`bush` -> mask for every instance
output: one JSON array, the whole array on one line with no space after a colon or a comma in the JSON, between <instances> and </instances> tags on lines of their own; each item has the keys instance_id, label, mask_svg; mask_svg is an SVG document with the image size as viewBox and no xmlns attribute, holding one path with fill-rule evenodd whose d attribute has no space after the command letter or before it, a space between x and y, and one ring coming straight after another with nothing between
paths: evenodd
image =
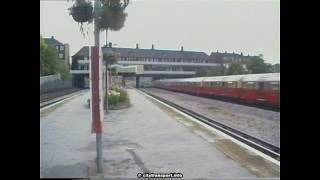
<instances>
[{"instance_id":1,"label":"bush","mask_svg":"<svg viewBox=\"0 0 320 180\"><path fill-rule=\"evenodd\" d=\"M117 109L122 106L129 103L129 97L127 91L116 86L112 86L111 91L109 91L109 92L106 97L107 97L108 103L110 109ZM106 103L106 98L105 101Z\"/></svg>"},{"instance_id":2,"label":"bush","mask_svg":"<svg viewBox=\"0 0 320 180\"><path fill-rule=\"evenodd\" d=\"M111 89L113 91L120 92L120 88L117 86L112 86Z\"/></svg>"},{"instance_id":3,"label":"bush","mask_svg":"<svg viewBox=\"0 0 320 180\"><path fill-rule=\"evenodd\" d=\"M115 91L111 91L111 92L106 95L108 96L106 96L108 100L108 104L114 106L118 104L119 103L120 93L119 93Z\"/></svg>"},{"instance_id":4,"label":"bush","mask_svg":"<svg viewBox=\"0 0 320 180\"><path fill-rule=\"evenodd\" d=\"M122 89L121 88L119 92L120 92L119 102L128 102L129 100L127 91L126 91Z\"/></svg>"}]
</instances>

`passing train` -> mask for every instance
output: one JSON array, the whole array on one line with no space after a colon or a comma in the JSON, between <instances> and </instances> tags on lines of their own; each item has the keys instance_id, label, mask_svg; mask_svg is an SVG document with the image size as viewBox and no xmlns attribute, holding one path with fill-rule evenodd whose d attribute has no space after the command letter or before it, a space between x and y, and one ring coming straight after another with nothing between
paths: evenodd
<instances>
[{"instance_id":1,"label":"passing train","mask_svg":"<svg viewBox=\"0 0 320 180\"><path fill-rule=\"evenodd\" d=\"M175 79L165 79L153 81L153 87L174 91L186 93L201 96L217 97L221 97L229 99L237 100L248 103L261 104L277 108L280 108L280 73L267 73L263 74L257 74L235 75L224 76L206 77L189 78Z\"/></svg>"}]
</instances>

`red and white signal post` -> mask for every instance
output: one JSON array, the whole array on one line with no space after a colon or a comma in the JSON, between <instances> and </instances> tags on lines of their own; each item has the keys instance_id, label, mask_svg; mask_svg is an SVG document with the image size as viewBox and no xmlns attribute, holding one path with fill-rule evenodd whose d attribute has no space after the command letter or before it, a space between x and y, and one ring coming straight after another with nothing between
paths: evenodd
<instances>
[{"instance_id":1,"label":"red and white signal post","mask_svg":"<svg viewBox=\"0 0 320 180\"><path fill-rule=\"evenodd\" d=\"M100 30L99 23L99 16L101 8L101 4L100 0L95 0L94 9L94 17L95 29L94 27L95 35L94 37L95 41L95 46L89 48L90 60L90 79L91 99L90 103L91 111L92 129L92 133L96 133L96 146L97 156L96 160L98 173L101 173L103 171L102 162L103 157L102 144L103 120L104 111L103 104L103 95L102 82L103 78L102 74L102 60L100 44L99 37Z\"/></svg>"},{"instance_id":2,"label":"red and white signal post","mask_svg":"<svg viewBox=\"0 0 320 180\"><path fill-rule=\"evenodd\" d=\"M90 104L91 110L92 132L96 134L96 138L97 162L97 168L99 173L102 172L102 144L103 122L103 117L104 113L103 102L103 94L102 83L103 79L102 72L102 67L101 48L96 46L92 47L90 47L91 56L90 65L90 79L91 99Z\"/></svg>"}]
</instances>

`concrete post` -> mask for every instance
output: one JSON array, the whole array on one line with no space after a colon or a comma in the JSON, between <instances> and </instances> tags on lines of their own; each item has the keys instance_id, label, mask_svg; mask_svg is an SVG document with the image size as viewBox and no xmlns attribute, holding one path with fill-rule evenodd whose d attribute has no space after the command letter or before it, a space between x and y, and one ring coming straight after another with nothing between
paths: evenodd
<instances>
[{"instance_id":1,"label":"concrete post","mask_svg":"<svg viewBox=\"0 0 320 180\"><path fill-rule=\"evenodd\" d=\"M140 76L136 76L136 88L139 89L140 87Z\"/></svg>"}]
</instances>

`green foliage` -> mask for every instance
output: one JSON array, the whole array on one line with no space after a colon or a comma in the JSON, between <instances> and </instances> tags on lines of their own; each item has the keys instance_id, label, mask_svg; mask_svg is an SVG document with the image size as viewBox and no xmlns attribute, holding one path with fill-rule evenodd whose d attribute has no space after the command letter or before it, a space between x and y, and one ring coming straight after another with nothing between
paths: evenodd
<instances>
[{"instance_id":1,"label":"green foliage","mask_svg":"<svg viewBox=\"0 0 320 180\"><path fill-rule=\"evenodd\" d=\"M125 8L129 5L129 0L101 0L102 4L102 8L100 16L100 23L99 21L100 30L104 30L109 29L113 31L117 31L121 29L124 25L125 21L126 21L127 13L124 12ZM91 23L93 19L93 8L92 3L88 0L75 0L75 2L72 7L69 8L70 14L76 22L80 23L80 27L81 33L85 36L83 25L84 22Z\"/></svg>"},{"instance_id":2,"label":"green foliage","mask_svg":"<svg viewBox=\"0 0 320 180\"><path fill-rule=\"evenodd\" d=\"M61 74L61 78L64 80L69 80L71 79L71 75L68 68L65 64L60 61L59 60L58 67L57 71Z\"/></svg>"},{"instance_id":3,"label":"green foliage","mask_svg":"<svg viewBox=\"0 0 320 180\"><path fill-rule=\"evenodd\" d=\"M108 104L112 107L113 107L117 106L122 103L129 103L129 98L128 94L126 90L118 87L117 86L113 86L112 85L111 90L107 95L105 100L105 102L107 98Z\"/></svg>"},{"instance_id":4,"label":"green foliage","mask_svg":"<svg viewBox=\"0 0 320 180\"><path fill-rule=\"evenodd\" d=\"M88 24L93 22L93 8L92 4L90 0L75 0L75 2L72 7L69 8L69 14L72 15L73 19L80 24L80 30L83 36L85 36L85 35L89 33L88 32L87 30L86 34L84 32L83 23L87 22Z\"/></svg>"},{"instance_id":5,"label":"green foliage","mask_svg":"<svg viewBox=\"0 0 320 180\"><path fill-rule=\"evenodd\" d=\"M40 51L46 49L48 45L46 43L41 34L40 37Z\"/></svg>"},{"instance_id":6,"label":"green foliage","mask_svg":"<svg viewBox=\"0 0 320 180\"><path fill-rule=\"evenodd\" d=\"M118 104L119 102L120 94L116 93L115 94L112 90L111 93L106 96L108 101L108 104L114 106Z\"/></svg>"},{"instance_id":7,"label":"green foliage","mask_svg":"<svg viewBox=\"0 0 320 180\"><path fill-rule=\"evenodd\" d=\"M119 87L114 85L114 86L111 87L111 90L118 92L120 91L120 88Z\"/></svg>"},{"instance_id":8,"label":"green foliage","mask_svg":"<svg viewBox=\"0 0 320 180\"><path fill-rule=\"evenodd\" d=\"M67 67L64 63L59 60L58 53L56 49L50 46L48 46L42 37L41 35L40 37L40 76L44 76L49 75L56 74L60 73L63 80L64 79L69 79L70 77L69 71Z\"/></svg>"},{"instance_id":9,"label":"green foliage","mask_svg":"<svg viewBox=\"0 0 320 180\"><path fill-rule=\"evenodd\" d=\"M261 55L258 57L254 57L248 62L247 67L247 68L250 72L251 73L255 74L256 73L266 73L270 72L270 68L269 67L264 61L261 57L262 57Z\"/></svg>"},{"instance_id":10,"label":"green foliage","mask_svg":"<svg viewBox=\"0 0 320 180\"><path fill-rule=\"evenodd\" d=\"M116 64L119 58L119 55L115 53L111 54L111 55L106 53L104 54L103 55L103 59L105 62L106 60L108 64Z\"/></svg>"},{"instance_id":11,"label":"green foliage","mask_svg":"<svg viewBox=\"0 0 320 180\"><path fill-rule=\"evenodd\" d=\"M126 21L127 13L124 12L125 8L128 6L129 2L129 0L103 0L102 3L102 8L100 26L101 30L104 30L109 29L113 31L117 31L121 29L124 25L125 21Z\"/></svg>"},{"instance_id":12,"label":"green foliage","mask_svg":"<svg viewBox=\"0 0 320 180\"><path fill-rule=\"evenodd\" d=\"M116 67L112 67L110 70L112 75L115 75L113 76L117 75L117 68Z\"/></svg>"},{"instance_id":13,"label":"green foliage","mask_svg":"<svg viewBox=\"0 0 320 180\"><path fill-rule=\"evenodd\" d=\"M124 102L122 103L127 102L129 101L129 99L127 91L123 90L125 89L120 89L119 93L120 92L119 102Z\"/></svg>"},{"instance_id":14,"label":"green foliage","mask_svg":"<svg viewBox=\"0 0 320 180\"><path fill-rule=\"evenodd\" d=\"M236 75L243 74L245 73L245 69L243 68L241 64L236 64L234 63L230 65L227 71L227 75Z\"/></svg>"}]
</instances>

